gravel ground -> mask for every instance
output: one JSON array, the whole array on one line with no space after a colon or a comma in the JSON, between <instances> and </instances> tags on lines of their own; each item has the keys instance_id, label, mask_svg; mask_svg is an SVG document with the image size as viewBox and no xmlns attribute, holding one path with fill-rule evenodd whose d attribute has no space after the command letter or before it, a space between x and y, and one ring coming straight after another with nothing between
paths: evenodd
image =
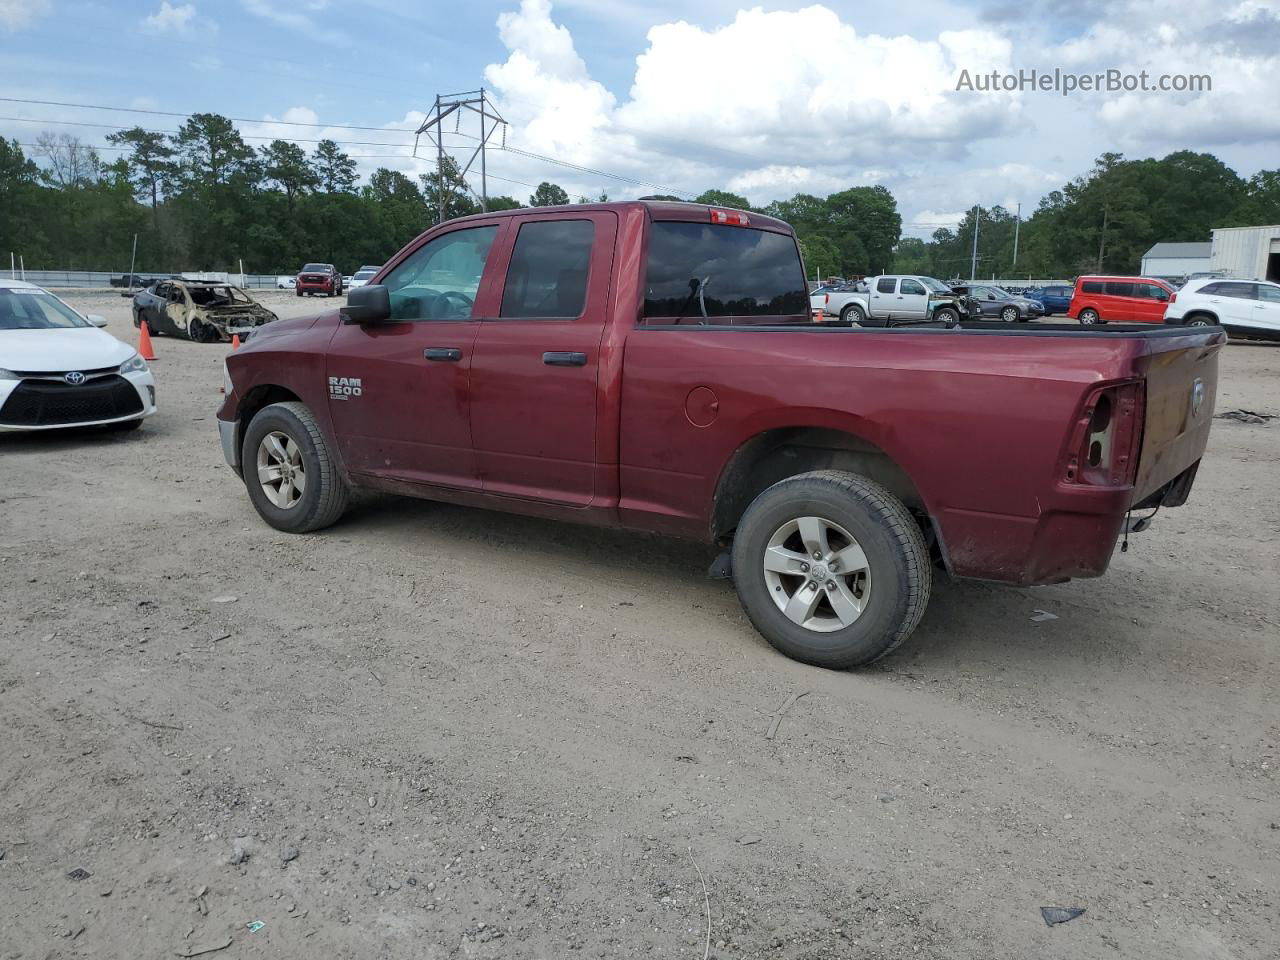
<instances>
[{"instance_id":1,"label":"gravel ground","mask_svg":"<svg viewBox=\"0 0 1280 960\"><path fill-rule=\"evenodd\" d=\"M704 957L725 958L1274 958L1280 886L1280 711L1274 689L1280 676L1280 508L1276 501L1280 426L1218 421L1190 505L1163 513L1102 578L1027 591L940 581L919 632L892 657L863 672L831 673L784 660L751 631L728 584L703 579L710 551L695 545L381 496L362 497L344 522L321 535L290 538L263 525L221 457L214 421L223 347L157 339L160 412L133 435L0 436L0 958L211 956L313 958ZM1239 344L1225 350L1219 406L1280 414L1280 348ZM126 301L115 295L71 295L74 306L109 316L111 333L133 340ZM262 298L288 315L324 306L271 292ZM1049 928L1041 906L1085 907L1081 918ZM783 703L800 693L771 740L765 736Z\"/></svg>"}]
</instances>

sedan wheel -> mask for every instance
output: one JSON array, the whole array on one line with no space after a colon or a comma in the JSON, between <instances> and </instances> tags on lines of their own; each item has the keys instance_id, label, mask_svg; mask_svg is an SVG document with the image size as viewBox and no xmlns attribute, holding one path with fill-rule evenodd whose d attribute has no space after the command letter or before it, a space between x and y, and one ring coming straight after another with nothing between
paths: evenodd
<instances>
[{"instance_id":1,"label":"sedan wheel","mask_svg":"<svg viewBox=\"0 0 1280 960\"><path fill-rule=\"evenodd\" d=\"M1010 306L1002 309L1000 316L1003 321L1007 323L1013 323L1019 321L1019 311L1014 307Z\"/></svg>"},{"instance_id":2,"label":"sedan wheel","mask_svg":"<svg viewBox=\"0 0 1280 960\"><path fill-rule=\"evenodd\" d=\"M306 488L306 472L301 446L281 431L272 431L264 436L258 446L256 461L258 479L263 493L274 506L281 509L292 509L301 500Z\"/></svg>"}]
</instances>

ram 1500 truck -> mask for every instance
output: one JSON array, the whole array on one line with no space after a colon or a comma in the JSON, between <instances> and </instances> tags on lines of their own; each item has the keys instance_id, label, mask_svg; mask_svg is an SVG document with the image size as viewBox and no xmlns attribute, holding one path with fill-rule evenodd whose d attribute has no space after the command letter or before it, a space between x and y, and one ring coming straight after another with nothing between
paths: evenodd
<instances>
[{"instance_id":1,"label":"ram 1500 truck","mask_svg":"<svg viewBox=\"0 0 1280 960\"><path fill-rule=\"evenodd\" d=\"M657 201L521 209L448 220L409 243L340 309L265 325L226 360L225 399L217 414L224 453L265 522L301 534L336 522L354 487L692 538L723 546L741 602L758 631L789 657L832 668L868 663L898 646L924 614L936 564L956 576L1031 586L1104 573L1131 511L1185 503L1207 442L1224 334L1218 328L1021 325L982 329L948 326L869 329L812 324L800 253L788 225L755 213Z\"/></svg>"}]
</instances>

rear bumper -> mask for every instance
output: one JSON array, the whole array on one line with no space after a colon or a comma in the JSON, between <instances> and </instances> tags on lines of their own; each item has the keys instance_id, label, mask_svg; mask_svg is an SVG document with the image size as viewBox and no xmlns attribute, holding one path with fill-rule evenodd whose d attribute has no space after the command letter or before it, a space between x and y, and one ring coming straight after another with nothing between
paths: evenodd
<instances>
[{"instance_id":1,"label":"rear bumper","mask_svg":"<svg viewBox=\"0 0 1280 960\"><path fill-rule=\"evenodd\" d=\"M1130 510L1134 507L1134 488L1069 488L1062 484L1038 518L1014 517L961 509L945 510L935 520L946 564L953 576L1028 586L1056 583L1075 578L1099 577L1106 572ZM1199 466L1198 461L1141 505L1144 510L1160 505L1177 506L1186 501Z\"/></svg>"}]
</instances>

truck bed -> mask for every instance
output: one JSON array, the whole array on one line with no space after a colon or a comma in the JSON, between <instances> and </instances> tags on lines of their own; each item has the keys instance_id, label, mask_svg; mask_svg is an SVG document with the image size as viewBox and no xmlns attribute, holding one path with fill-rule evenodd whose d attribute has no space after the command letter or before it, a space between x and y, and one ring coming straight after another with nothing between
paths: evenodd
<instances>
[{"instance_id":1,"label":"truck bed","mask_svg":"<svg viewBox=\"0 0 1280 960\"><path fill-rule=\"evenodd\" d=\"M679 533L706 536L707 504L716 500L721 468L743 444L772 431L815 430L857 438L905 474L904 500L929 517L948 566L957 575L1029 585L1103 573L1128 510L1194 468L1207 441L1223 331L1137 325L1084 329L1074 324L975 323L955 327L839 328L817 325L641 325L627 336L619 447L620 511L641 523ZM1144 385L1137 481L1092 486L1068 480L1068 448L1091 393L1100 386L1135 381ZM717 412L710 426L695 426L686 408L698 387L716 396ZM1204 401L1191 413L1196 380Z\"/></svg>"}]
</instances>

